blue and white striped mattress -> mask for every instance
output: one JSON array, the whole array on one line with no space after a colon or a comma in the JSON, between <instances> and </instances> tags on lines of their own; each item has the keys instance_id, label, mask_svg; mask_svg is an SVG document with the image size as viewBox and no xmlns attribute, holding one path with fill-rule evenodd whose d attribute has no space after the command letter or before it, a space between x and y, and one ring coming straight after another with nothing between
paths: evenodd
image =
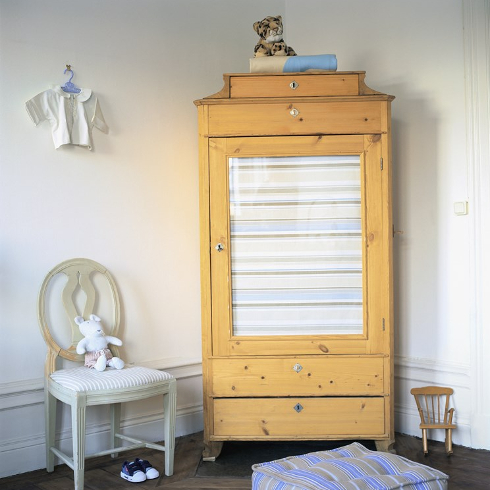
<instances>
[{"instance_id":1,"label":"blue and white striped mattress","mask_svg":"<svg viewBox=\"0 0 490 490\"><path fill-rule=\"evenodd\" d=\"M430 467L409 460L403 457L393 454L369 450L359 443L353 443L334 450L317 452L282 459L275 461L253 465L252 490L392 490L397 489L410 490L447 490L449 476Z\"/></svg>"}]
</instances>

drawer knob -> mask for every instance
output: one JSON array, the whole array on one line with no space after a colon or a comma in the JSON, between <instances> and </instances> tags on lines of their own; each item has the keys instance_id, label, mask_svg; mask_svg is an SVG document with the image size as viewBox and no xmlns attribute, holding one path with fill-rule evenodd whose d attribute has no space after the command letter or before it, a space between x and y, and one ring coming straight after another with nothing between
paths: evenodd
<instances>
[{"instance_id":1,"label":"drawer knob","mask_svg":"<svg viewBox=\"0 0 490 490\"><path fill-rule=\"evenodd\" d=\"M304 368L298 363L293 366L293 370L297 373L298 373Z\"/></svg>"},{"instance_id":2,"label":"drawer knob","mask_svg":"<svg viewBox=\"0 0 490 490\"><path fill-rule=\"evenodd\" d=\"M304 407L299 403L298 403L293 407L296 412L299 413L303 410Z\"/></svg>"},{"instance_id":3,"label":"drawer knob","mask_svg":"<svg viewBox=\"0 0 490 490\"><path fill-rule=\"evenodd\" d=\"M289 85L291 89L295 90L299 85L296 81L292 81Z\"/></svg>"},{"instance_id":4,"label":"drawer knob","mask_svg":"<svg viewBox=\"0 0 490 490\"><path fill-rule=\"evenodd\" d=\"M290 111L290 115L294 117L297 117L299 113L299 112L296 108L292 108Z\"/></svg>"}]
</instances>

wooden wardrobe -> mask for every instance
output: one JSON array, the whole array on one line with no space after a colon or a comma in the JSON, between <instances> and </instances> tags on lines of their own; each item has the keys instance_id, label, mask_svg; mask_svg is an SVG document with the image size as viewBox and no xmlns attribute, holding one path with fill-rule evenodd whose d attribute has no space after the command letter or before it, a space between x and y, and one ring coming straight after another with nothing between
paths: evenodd
<instances>
[{"instance_id":1,"label":"wooden wardrobe","mask_svg":"<svg viewBox=\"0 0 490 490\"><path fill-rule=\"evenodd\" d=\"M375 440L379 450L390 450L394 442L393 397L393 326L392 219L390 107L393 97L366 87L364 72L316 72L269 74L225 74L222 91L197 101L199 138L204 426L205 460L212 460L219 455L224 440Z\"/></svg>"}]
</instances>

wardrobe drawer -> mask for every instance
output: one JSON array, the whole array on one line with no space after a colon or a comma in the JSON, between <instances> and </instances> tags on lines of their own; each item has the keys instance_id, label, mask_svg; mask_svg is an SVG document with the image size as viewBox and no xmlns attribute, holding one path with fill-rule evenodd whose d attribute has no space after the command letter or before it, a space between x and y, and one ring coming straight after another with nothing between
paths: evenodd
<instances>
[{"instance_id":1,"label":"wardrobe drawer","mask_svg":"<svg viewBox=\"0 0 490 490\"><path fill-rule=\"evenodd\" d=\"M364 102L286 102L280 103L255 104L209 105L209 136L299 135L304 134L365 134L381 132L381 103L368 101Z\"/></svg>"},{"instance_id":2,"label":"wardrobe drawer","mask_svg":"<svg viewBox=\"0 0 490 490\"><path fill-rule=\"evenodd\" d=\"M383 358L379 357L349 357L339 358L326 356L318 358L309 357L299 358L278 358L266 359L262 358L218 359L212 359L212 395L219 397L263 396L315 396L338 395L383 395Z\"/></svg>"},{"instance_id":3,"label":"wardrobe drawer","mask_svg":"<svg viewBox=\"0 0 490 490\"><path fill-rule=\"evenodd\" d=\"M350 96L359 94L359 82L357 74L333 75L308 75L289 74L285 75L230 77L230 98L244 98L251 97L255 98L266 97L293 97L316 96Z\"/></svg>"},{"instance_id":4,"label":"wardrobe drawer","mask_svg":"<svg viewBox=\"0 0 490 490\"><path fill-rule=\"evenodd\" d=\"M214 399L214 435L218 437L232 436L236 438L256 437L261 438L329 438L337 437L342 438L361 436L379 436L384 434L384 398L380 397L370 398L282 398Z\"/></svg>"}]
</instances>

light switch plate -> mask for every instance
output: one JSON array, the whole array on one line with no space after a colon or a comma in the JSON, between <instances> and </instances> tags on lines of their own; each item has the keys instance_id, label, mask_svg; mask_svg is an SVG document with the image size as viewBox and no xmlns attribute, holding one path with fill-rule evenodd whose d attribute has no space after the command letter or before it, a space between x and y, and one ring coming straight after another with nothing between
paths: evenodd
<instances>
[{"instance_id":1,"label":"light switch plate","mask_svg":"<svg viewBox=\"0 0 490 490\"><path fill-rule=\"evenodd\" d=\"M457 215L467 215L468 213L468 201L460 201L458 202L454 202L454 213Z\"/></svg>"}]
</instances>

